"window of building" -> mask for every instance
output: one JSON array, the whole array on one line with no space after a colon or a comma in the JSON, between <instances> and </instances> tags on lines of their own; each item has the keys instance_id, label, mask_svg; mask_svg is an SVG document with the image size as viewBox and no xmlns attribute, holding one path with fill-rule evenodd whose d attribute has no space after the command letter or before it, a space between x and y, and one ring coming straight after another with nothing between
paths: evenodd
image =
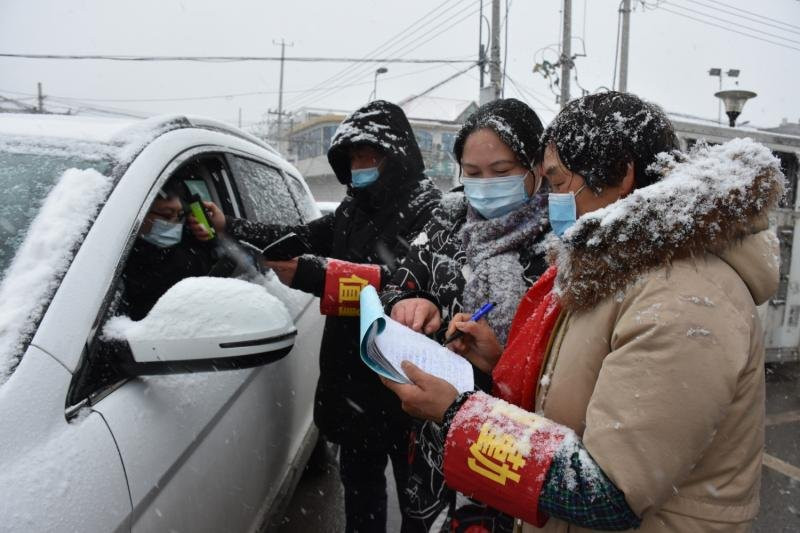
<instances>
[{"instance_id":1,"label":"window of building","mask_svg":"<svg viewBox=\"0 0 800 533\"><path fill-rule=\"evenodd\" d=\"M423 130L416 130L415 134L419 147L423 151L429 151L433 150L433 136L431 132Z\"/></svg>"},{"instance_id":2,"label":"window of building","mask_svg":"<svg viewBox=\"0 0 800 533\"><path fill-rule=\"evenodd\" d=\"M335 124L330 126L324 126L322 129L322 150L325 155L330 148L332 139L335 133L338 128Z\"/></svg>"},{"instance_id":3,"label":"window of building","mask_svg":"<svg viewBox=\"0 0 800 533\"><path fill-rule=\"evenodd\" d=\"M442 150L448 153L453 153L454 143L456 138L456 134L451 132L443 132L441 135L441 144Z\"/></svg>"}]
</instances>

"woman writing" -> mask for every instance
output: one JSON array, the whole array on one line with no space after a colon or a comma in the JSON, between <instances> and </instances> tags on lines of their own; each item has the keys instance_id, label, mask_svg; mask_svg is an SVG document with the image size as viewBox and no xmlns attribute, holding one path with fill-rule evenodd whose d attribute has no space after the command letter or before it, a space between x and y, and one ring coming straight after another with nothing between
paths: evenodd
<instances>
[{"instance_id":1,"label":"woman writing","mask_svg":"<svg viewBox=\"0 0 800 533\"><path fill-rule=\"evenodd\" d=\"M411 367L406 368L415 385L386 384L399 395L407 412L419 417L441 421L446 438L444 467L447 484L525 521L527 531L542 526L548 531L615 530L638 528L642 531L747 531L758 510L764 414L763 334L756 310L775 291L778 281L777 243L765 217L784 191L778 163L767 149L748 140L735 140L721 146L696 148L686 156L670 153L676 146L671 124L660 109L629 94L611 92L588 96L570 103L544 132L541 170L551 186L551 223L561 238L549 242L550 268L522 298L503 355L489 327L456 317L450 327L469 334L453 346L494 377L493 396L480 392L458 396L449 384Z\"/></svg>"},{"instance_id":2,"label":"woman writing","mask_svg":"<svg viewBox=\"0 0 800 533\"><path fill-rule=\"evenodd\" d=\"M396 320L418 331L437 334L444 341L444 325L461 310L472 312L488 302L498 302L488 317L488 323L499 342L505 342L517 302L547 267L539 244L548 230L545 198L536 195L538 185L533 169L543 128L535 111L517 99L490 101L468 118L456 137L453 152L462 170L462 186L446 194L426 226L413 242L411 249L381 296L388 312ZM429 422L420 427L415 437L412 471L406 491L410 507L405 514L416 531L427 531L442 510L453 505L456 494L445 487L441 469L442 451L439 425ZM470 519L477 520L475 510L486 524L502 521L496 512L471 506ZM478 372L475 378L487 389L491 388L489 375Z\"/></svg>"}]
</instances>

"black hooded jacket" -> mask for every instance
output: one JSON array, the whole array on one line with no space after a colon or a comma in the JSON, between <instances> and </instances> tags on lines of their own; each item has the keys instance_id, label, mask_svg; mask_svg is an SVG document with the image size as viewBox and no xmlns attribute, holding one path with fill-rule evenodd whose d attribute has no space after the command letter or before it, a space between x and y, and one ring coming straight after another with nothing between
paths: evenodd
<instances>
[{"instance_id":1,"label":"black hooded jacket","mask_svg":"<svg viewBox=\"0 0 800 533\"><path fill-rule=\"evenodd\" d=\"M300 227L266 225L240 219L228 219L227 228L233 236L263 247L289 231L294 231L309 244L313 254L300 257L291 287L322 296L325 289L328 258L355 263L381 265L381 285L387 282L395 265L386 266L387 262L400 263L407 251L407 245L427 223L441 196L440 192L424 173L424 163L410 125L400 107L385 101L373 101L346 118L338 128L328 153L328 159L339 181L348 185L347 195L335 212ZM370 450L390 450L407 444L403 438L408 420L394 394L381 384L377 375L361 361L359 351L359 317L327 316L320 354L320 376L317 388L314 418L317 425L329 440ZM385 155L379 179L365 188L351 187L349 148L361 144L371 145Z\"/></svg>"}]
</instances>

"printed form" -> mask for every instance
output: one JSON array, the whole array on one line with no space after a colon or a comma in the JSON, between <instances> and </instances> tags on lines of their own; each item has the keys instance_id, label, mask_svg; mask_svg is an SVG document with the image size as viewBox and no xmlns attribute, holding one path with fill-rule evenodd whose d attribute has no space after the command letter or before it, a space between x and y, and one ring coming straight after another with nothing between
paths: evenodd
<instances>
[{"instance_id":1,"label":"printed form","mask_svg":"<svg viewBox=\"0 0 800 533\"><path fill-rule=\"evenodd\" d=\"M377 293L371 285L362 290L360 296L361 358L375 372L391 380L402 383L412 383L401 369L401 361L406 360L414 364L426 372L449 381L460 393L474 389L473 370L468 361L435 341L397 322L385 315Z\"/></svg>"}]
</instances>

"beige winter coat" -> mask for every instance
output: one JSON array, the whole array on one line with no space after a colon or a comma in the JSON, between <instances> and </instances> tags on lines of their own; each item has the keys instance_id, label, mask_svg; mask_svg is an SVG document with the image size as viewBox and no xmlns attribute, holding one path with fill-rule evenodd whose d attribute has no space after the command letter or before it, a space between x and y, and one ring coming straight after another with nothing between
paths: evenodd
<instances>
[{"instance_id":1,"label":"beige winter coat","mask_svg":"<svg viewBox=\"0 0 800 533\"><path fill-rule=\"evenodd\" d=\"M631 509L644 520L639 531L682 532L747 531L758 510L764 427L764 357L763 334L756 308L773 294L778 284L777 241L767 227L765 214L782 193L783 176L767 150L745 140L695 153L691 162L674 165L669 178L585 218L550 253L559 268L558 286L565 309L553 335L537 394L537 412L576 431L599 466L624 494ZM544 531L586 531L556 519L550 519ZM523 531L539 531L527 523Z\"/></svg>"}]
</instances>

